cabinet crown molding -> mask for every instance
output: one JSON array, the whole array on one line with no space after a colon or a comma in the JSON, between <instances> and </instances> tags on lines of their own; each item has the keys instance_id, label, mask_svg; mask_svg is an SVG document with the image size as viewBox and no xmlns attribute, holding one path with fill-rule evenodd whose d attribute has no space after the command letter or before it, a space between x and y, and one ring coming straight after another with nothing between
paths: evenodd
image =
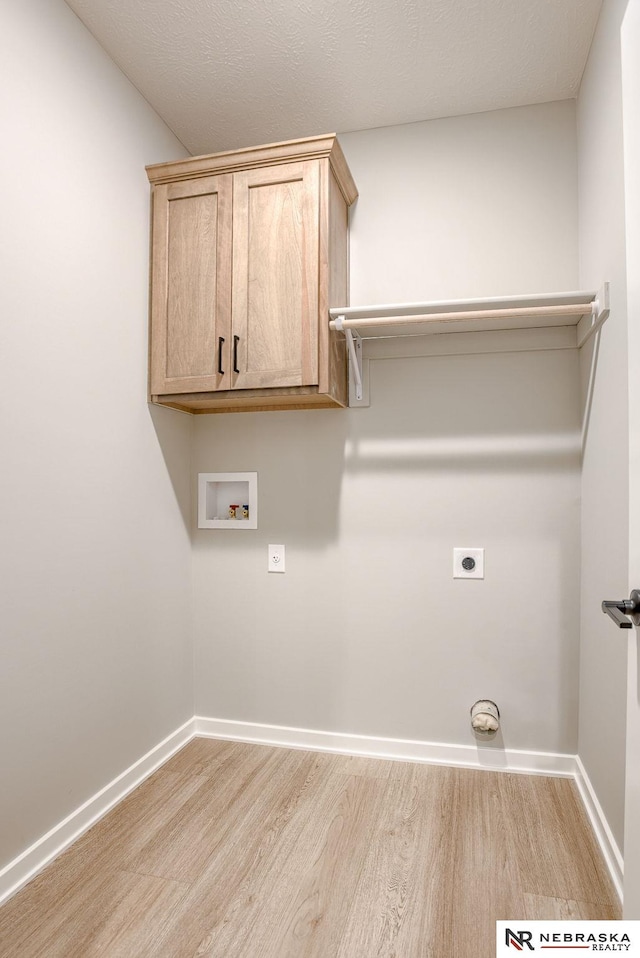
<instances>
[{"instance_id":1,"label":"cabinet crown molding","mask_svg":"<svg viewBox=\"0 0 640 958\"><path fill-rule=\"evenodd\" d=\"M150 165L145 168L151 185L167 184L196 177L209 175L306 160L327 158L340 189L348 205L352 204L358 196L357 188L348 167L336 134L327 134L318 136L194 157L182 160Z\"/></svg>"}]
</instances>

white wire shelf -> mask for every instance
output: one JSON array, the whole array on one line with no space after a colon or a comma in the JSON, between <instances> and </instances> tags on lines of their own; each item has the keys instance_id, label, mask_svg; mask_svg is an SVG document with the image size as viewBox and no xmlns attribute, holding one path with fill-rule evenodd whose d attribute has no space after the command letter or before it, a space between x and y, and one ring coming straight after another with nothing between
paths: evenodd
<instances>
[{"instance_id":1,"label":"white wire shelf","mask_svg":"<svg viewBox=\"0 0 640 958\"><path fill-rule=\"evenodd\" d=\"M364 339L425 335L439 333L563 326L578 326L577 346L583 345L609 315L609 284L605 283L600 291L592 290L491 298L439 301L425 303L393 304L330 308L330 329L342 331L352 330Z\"/></svg>"}]
</instances>

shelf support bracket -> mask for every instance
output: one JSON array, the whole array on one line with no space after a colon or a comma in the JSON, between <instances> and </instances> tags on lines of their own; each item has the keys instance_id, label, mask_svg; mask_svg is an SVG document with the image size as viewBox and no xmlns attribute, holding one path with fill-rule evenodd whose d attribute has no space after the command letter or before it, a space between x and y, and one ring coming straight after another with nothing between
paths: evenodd
<instances>
[{"instance_id":1,"label":"shelf support bracket","mask_svg":"<svg viewBox=\"0 0 640 958\"><path fill-rule=\"evenodd\" d=\"M362 358L362 340L359 334L348 328L345 332L349 354L350 364L350 369L355 381L355 389L357 401L361 401L363 397Z\"/></svg>"},{"instance_id":2,"label":"shelf support bracket","mask_svg":"<svg viewBox=\"0 0 640 958\"><path fill-rule=\"evenodd\" d=\"M362 347L362 339L359 333L351 329L344 329L344 315L338 315L332 323L334 329L339 332L344 332L347 344L349 359L350 371L350 375L355 383L355 393L357 402L361 402L363 398L363 370Z\"/></svg>"},{"instance_id":3,"label":"shelf support bracket","mask_svg":"<svg viewBox=\"0 0 640 958\"><path fill-rule=\"evenodd\" d=\"M590 314L584 316L577 326L577 347L580 348L598 331L609 316L610 312L610 282L605 282L592 302Z\"/></svg>"}]
</instances>

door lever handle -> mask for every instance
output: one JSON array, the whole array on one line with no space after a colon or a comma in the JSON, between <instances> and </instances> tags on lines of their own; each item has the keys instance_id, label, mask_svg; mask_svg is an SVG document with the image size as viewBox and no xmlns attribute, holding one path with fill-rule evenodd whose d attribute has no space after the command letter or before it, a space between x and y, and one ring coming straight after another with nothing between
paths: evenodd
<instances>
[{"instance_id":1,"label":"door lever handle","mask_svg":"<svg viewBox=\"0 0 640 958\"><path fill-rule=\"evenodd\" d=\"M626 629L631 629L633 625L640 626L640 590L633 589L629 599L616 601L606 600L602 602L601 607L603 612L610 616L610 617L619 628Z\"/></svg>"}]
</instances>

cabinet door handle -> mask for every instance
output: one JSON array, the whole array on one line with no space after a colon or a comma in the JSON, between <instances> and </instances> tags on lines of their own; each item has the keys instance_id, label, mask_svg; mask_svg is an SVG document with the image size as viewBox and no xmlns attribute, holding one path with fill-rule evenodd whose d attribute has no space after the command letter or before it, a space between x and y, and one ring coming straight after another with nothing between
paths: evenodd
<instances>
[{"instance_id":1,"label":"cabinet door handle","mask_svg":"<svg viewBox=\"0 0 640 958\"><path fill-rule=\"evenodd\" d=\"M237 357L238 345L240 338L238 335L234 335L233 358L233 371L238 374L240 371L237 365Z\"/></svg>"},{"instance_id":2,"label":"cabinet door handle","mask_svg":"<svg viewBox=\"0 0 640 958\"><path fill-rule=\"evenodd\" d=\"M218 337L218 372L220 375L224 375L224 371L222 367L222 348L225 341L225 337Z\"/></svg>"}]
</instances>

